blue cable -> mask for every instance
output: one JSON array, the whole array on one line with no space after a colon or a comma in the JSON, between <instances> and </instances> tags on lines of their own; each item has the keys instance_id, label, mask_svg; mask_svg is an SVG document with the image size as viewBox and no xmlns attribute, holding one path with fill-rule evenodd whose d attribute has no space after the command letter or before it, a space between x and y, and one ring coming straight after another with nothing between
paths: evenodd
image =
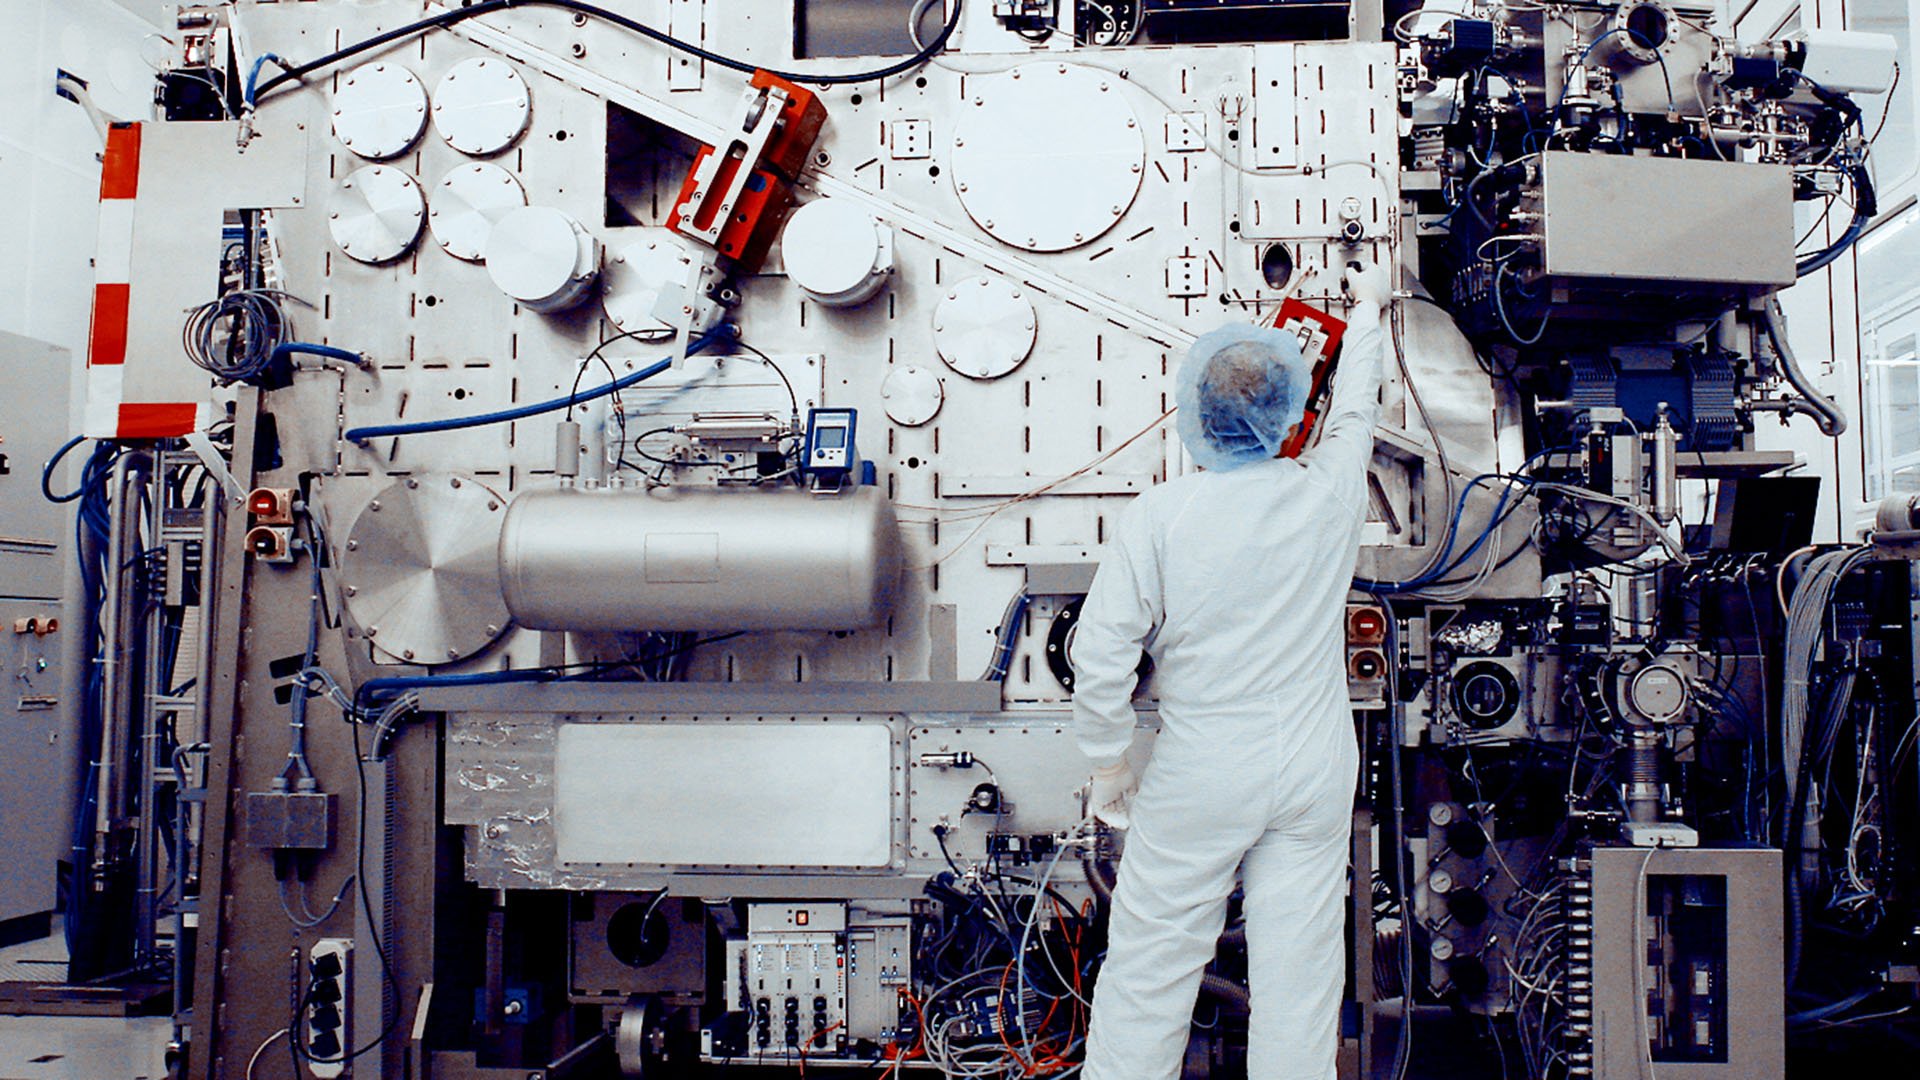
<instances>
[{"instance_id":1,"label":"blue cable","mask_svg":"<svg viewBox=\"0 0 1920 1080\"><path fill-rule=\"evenodd\" d=\"M362 444L374 438L456 430L513 421L547 412L556 411L614 393L659 374L672 366L675 358L668 357L640 370L595 388L544 401L493 412L446 419L354 428L345 432L345 440ZM685 353L690 356L724 340L735 340L738 332L729 324L722 324L694 338Z\"/></svg>"},{"instance_id":2,"label":"blue cable","mask_svg":"<svg viewBox=\"0 0 1920 1080\"><path fill-rule=\"evenodd\" d=\"M246 106L251 107L255 105L257 82L266 63L273 62L285 69L289 67L288 62L275 53L267 52L256 58L252 65L244 85L243 99Z\"/></svg>"},{"instance_id":3,"label":"blue cable","mask_svg":"<svg viewBox=\"0 0 1920 1080\"><path fill-rule=\"evenodd\" d=\"M52 477L59 464L69 452L87 439L85 435L76 435L60 447L44 464L41 479L41 488L43 496L46 500L56 503L66 503L82 497L86 491L86 484L84 480L73 490L60 495L51 490Z\"/></svg>"},{"instance_id":4,"label":"blue cable","mask_svg":"<svg viewBox=\"0 0 1920 1080\"><path fill-rule=\"evenodd\" d=\"M1568 449L1563 447L1554 447L1540 451L1526 460L1514 474L1504 476L1497 474L1481 474L1471 479L1460 494L1447 527L1441 555L1432 569L1413 578L1400 581L1379 581L1357 577L1353 579L1353 587L1361 591L1392 594L1416 590L1441 579L1473 556L1497 529L1516 489L1513 485L1529 486L1534 482L1523 474L1550 455ZM1463 517L1467 500L1473 490L1486 482L1504 480L1508 482L1486 524L1468 548L1458 558L1452 558L1452 551L1458 539L1458 528Z\"/></svg>"},{"instance_id":5,"label":"blue cable","mask_svg":"<svg viewBox=\"0 0 1920 1080\"><path fill-rule=\"evenodd\" d=\"M295 341L290 341L278 345L273 349L266 367L271 368L289 360L294 354L306 354L353 363L357 366L365 366L367 362L363 354L328 345Z\"/></svg>"}]
</instances>

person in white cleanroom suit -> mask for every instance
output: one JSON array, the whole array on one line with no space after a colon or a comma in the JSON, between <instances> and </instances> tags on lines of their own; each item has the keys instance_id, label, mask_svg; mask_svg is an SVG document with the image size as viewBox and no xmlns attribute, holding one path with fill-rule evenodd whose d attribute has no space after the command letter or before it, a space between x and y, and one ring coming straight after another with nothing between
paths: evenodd
<instances>
[{"instance_id":1,"label":"person in white cleanroom suit","mask_svg":"<svg viewBox=\"0 0 1920 1080\"><path fill-rule=\"evenodd\" d=\"M1348 273L1347 290L1355 299L1319 441L1294 460L1274 456L1303 410L1310 374L1292 337L1246 324L1221 328L1195 341L1177 377L1178 432L1190 457L1204 469L1148 490L1120 514L1082 612L1072 650L1079 745L1095 767L1090 806L1103 821L1129 829L1113 898L1108 952L1096 985L1083 1080L1169 1080L1179 1075L1202 970L1214 956L1237 871L1242 871L1252 1000L1248 1075L1257 1080L1333 1080L1344 966L1343 914L1358 755L1347 690L1342 620L1368 501L1366 482L1382 376L1382 311L1391 294L1384 269ZM1142 648L1153 658L1161 729L1139 787L1125 757L1137 723L1131 702Z\"/></svg>"}]
</instances>

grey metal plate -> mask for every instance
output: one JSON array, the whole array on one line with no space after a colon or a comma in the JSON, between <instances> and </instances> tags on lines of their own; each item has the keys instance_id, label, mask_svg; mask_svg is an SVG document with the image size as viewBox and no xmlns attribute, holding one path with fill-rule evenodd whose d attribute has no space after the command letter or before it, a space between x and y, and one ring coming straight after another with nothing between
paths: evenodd
<instances>
[{"instance_id":1,"label":"grey metal plate","mask_svg":"<svg viewBox=\"0 0 1920 1080\"><path fill-rule=\"evenodd\" d=\"M879 867L891 860L892 733L882 724L812 722L715 724L707 723L563 724L558 734L555 768L555 822L558 862L564 866L607 864L723 864Z\"/></svg>"},{"instance_id":2,"label":"grey metal plate","mask_svg":"<svg viewBox=\"0 0 1920 1080\"><path fill-rule=\"evenodd\" d=\"M67 351L49 343L0 331L0 380L7 388L5 409L0 409L0 454L6 469L0 473L0 595L54 599L60 595L67 561L61 557L69 533L67 508L43 500L39 488L42 466L67 436L71 359ZM90 449L83 445L71 452L51 485L56 492L70 490Z\"/></svg>"},{"instance_id":3,"label":"grey metal plate","mask_svg":"<svg viewBox=\"0 0 1920 1080\"><path fill-rule=\"evenodd\" d=\"M1790 285L1795 281L1793 208L1790 170L1784 166L1557 152L1544 155L1542 182L1545 266L1550 275L1650 281Z\"/></svg>"}]
</instances>

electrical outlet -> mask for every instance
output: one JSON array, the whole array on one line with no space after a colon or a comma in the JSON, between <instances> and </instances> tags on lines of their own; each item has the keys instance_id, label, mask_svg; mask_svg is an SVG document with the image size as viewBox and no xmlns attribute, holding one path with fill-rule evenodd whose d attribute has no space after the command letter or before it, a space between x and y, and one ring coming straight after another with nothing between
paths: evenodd
<instances>
[{"instance_id":1,"label":"electrical outlet","mask_svg":"<svg viewBox=\"0 0 1920 1080\"><path fill-rule=\"evenodd\" d=\"M303 1009L305 1058L309 1074L317 1080L330 1080L344 1075L348 1066L347 1056L350 1052L351 974L352 940L344 938L324 938L311 945L308 961L308 986Z\"/></svg>"}]
</instances>

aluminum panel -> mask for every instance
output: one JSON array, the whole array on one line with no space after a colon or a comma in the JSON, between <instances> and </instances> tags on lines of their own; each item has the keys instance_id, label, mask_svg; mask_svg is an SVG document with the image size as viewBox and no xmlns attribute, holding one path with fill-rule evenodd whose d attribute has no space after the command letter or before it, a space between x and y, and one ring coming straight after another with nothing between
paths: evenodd
<instances>
[{"instance_id":1,"label":"aluminum panel","mask_svg":"<svg viewBox=\"0 0 1920 1080\"><path fill-rule=\"evenodd\" d=\"M1796 279L1791 174L1787 166L1557 152L1544 155L1542 193L1545 270L1551 275L1624 280L1790 286Z\"/></svg>"},{"instance_id":2,"label":"aluminum panel","mask_svg":"<svg viewBox=\"0 0 1920 1080\"><path fill-rule=\"evenodd\" d=\"M562 864L661 864L810 865L853 868L885 866L891 858L892 782L890 731L880 724L713 725L668 723L633 725L570 724L560 727L555 766L555 821L558 861Z\"/></svg>"}]
</instances>

